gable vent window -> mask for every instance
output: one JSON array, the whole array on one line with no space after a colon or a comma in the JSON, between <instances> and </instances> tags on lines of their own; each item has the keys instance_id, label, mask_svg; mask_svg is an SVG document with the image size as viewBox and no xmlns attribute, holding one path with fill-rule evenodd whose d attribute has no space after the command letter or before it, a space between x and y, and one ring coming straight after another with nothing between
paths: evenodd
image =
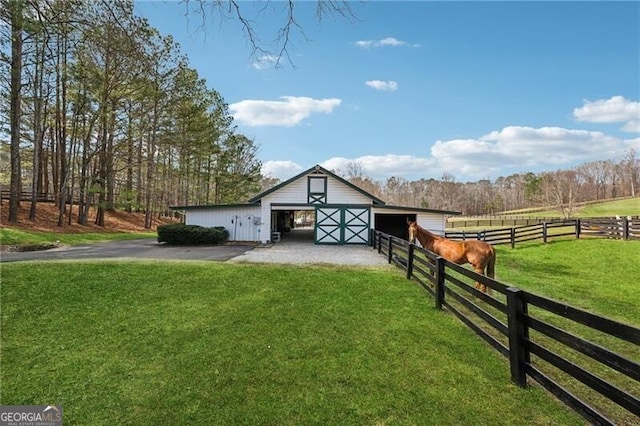
<instances>
[{"instance_id":1,"label":"gable vent window","mask_svg":"<svg viewBox=\"0 0 640 426\"><path fill-rule=\"evenodd\" d=\"M308 204L327 204L327 176L309 176L308 179Z\"/></svg>"}]
</instances>

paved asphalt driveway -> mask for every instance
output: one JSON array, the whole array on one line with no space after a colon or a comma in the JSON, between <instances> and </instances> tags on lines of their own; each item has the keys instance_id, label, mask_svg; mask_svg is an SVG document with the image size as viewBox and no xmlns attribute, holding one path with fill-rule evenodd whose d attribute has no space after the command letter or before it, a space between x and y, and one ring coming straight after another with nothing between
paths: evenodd
<instances>
[{"instance_id":1,"label":"paved asphalt driveway","mask_svg":"<svg viewBox=\"0 0 640 426\"><path fill-rule=\"evenodd\" d=\"M160 244L153 238L132 240L114 241L56 248L42 251L22 252L4 252L0 254L0 262L10 262L34 260L41 261L47 260L132 259L228 261L243 263L320 264L374 266L388 265L386 259L370 247L360 246L315 245L312 241L291 239L270 246L238 245L192 246L171 246Z\"/></svg>"},{"instance_id":2,"label":"paved asphalt driveway","mask_svg":"<svg viewBox=\"0 0 640 426\"><path fill-rule=\"evenodd\" d=\"M128 258L145 259L205 260L214 261L225 261L231 258L242 254L254 246L248 245L197 246L182 247L160 244L153 238L131 240L115 241L57 248L42 251L22 252L3 252L0 256L0 262L10 262L30 260L50 260Z\"/></svg>"}]
</instances>

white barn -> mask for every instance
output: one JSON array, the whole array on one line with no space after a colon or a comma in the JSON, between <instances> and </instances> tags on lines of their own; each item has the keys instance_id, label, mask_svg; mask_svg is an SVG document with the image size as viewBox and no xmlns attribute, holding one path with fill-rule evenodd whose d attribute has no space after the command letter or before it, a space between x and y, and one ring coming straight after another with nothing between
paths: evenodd
<instances>
[{"instance_id":1,"label":"white barn","mask_svg":"<svg viewBox=\"0 0 640 426\"><path fill-rule=\"evenodd\" d=\"M295 228L294 213L305 214L315 218L309 231L310 240L317 244L369 244L371 228L407 239L407 219L415 220L422 226L438 234L444 234L446 217L460 214L458 212L386 205L385 202L320 166L316 165L292 178L252 198L244 204L188 206L175 206L171 209L185 212L185 224L209 227L223 226L229 231L229 241L248 241L266 243L276 242L287 237L287 233Z\"/></svg>"}]
</instances>

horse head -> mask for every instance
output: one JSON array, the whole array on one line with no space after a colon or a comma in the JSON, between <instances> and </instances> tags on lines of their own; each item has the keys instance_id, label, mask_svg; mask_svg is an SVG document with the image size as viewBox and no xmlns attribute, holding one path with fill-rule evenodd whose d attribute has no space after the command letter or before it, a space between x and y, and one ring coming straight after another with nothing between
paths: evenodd
<instances>
[{"instance_id":1,"label":"horse head","mask_svg":"<svg viewBox=\"0 0 640 426\"><path fill-rule=\"evenodd\" d=\"M409 241L411 244L415 244L416 239L418 230L418 226L416 222L408 219L407 221L408 227Z\"/></svg>"}]
</instances>

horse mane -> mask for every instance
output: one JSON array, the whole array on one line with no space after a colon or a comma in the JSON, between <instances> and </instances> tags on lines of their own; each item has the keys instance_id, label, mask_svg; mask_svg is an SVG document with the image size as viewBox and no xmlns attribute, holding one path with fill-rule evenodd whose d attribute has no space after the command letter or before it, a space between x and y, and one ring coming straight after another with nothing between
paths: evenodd
<instances>
[{"instance_id":1,"label":"horse mane","mask_svg":"<svg viewBox=\"0 0 640 426\"><path fill-rule=\"evenodd\" d=\"M434 240L440 240L444 239L444 238L438 235L434 234L425 228L424 228L421 226L416 222L415 223L418 230L418 233L423 233L427 234L428 238L430 238Z\"/></svg>"}]
</instances>

